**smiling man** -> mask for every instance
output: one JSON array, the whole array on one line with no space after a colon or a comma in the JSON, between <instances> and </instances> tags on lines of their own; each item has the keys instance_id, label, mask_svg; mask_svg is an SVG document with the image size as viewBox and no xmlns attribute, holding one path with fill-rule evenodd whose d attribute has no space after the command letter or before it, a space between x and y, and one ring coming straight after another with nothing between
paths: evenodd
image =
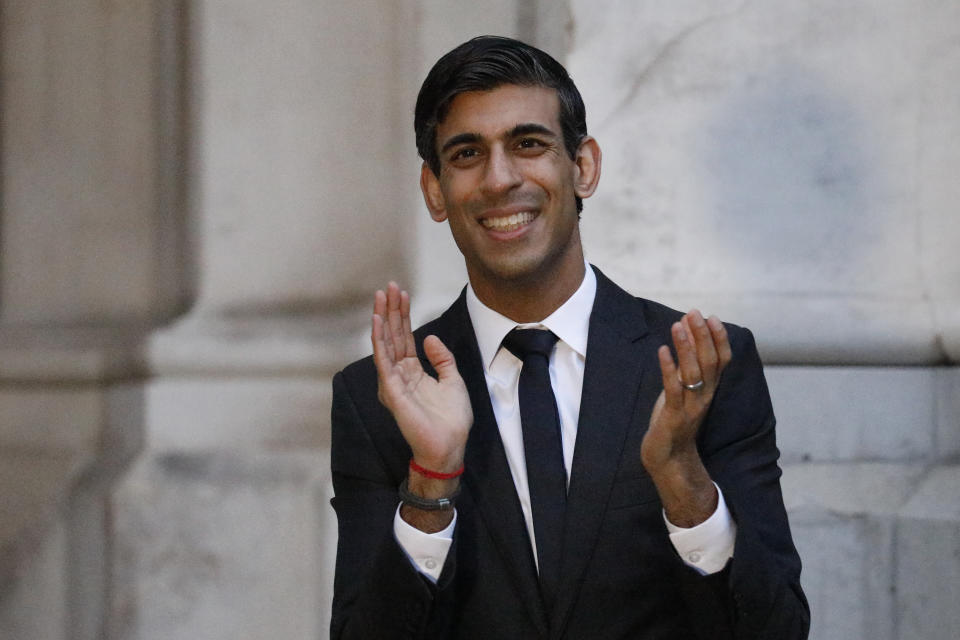
<instances>
[{"instance_id":1,"label":"smiling man","mask_svg":"<svg viewBox=\"0 0 960 640\"><path fill-rule=\"evenodd\" d=\"M592 194L600 174L600 150L595 140L585 136L571 153L564 147L557 90L539 86L502 85L492 89L459 93L450 102L445 119L435 127L439 164L423 165L420 184L434 221L448 221L455 241L463 253L472 289L486 305L519 322L539 321L561 305L583 281L584 265L575 200Z\"/></svg>"},{"instance_id":2,"label":"smiling man","mask_svg":"<svg viewBox=\"0 0 960 640\"><path fill-rule=\"evenodd\" d=\"M584 261L579 229L580 210L600 181L600 145L587 134L583 101L564 68L545 53L515 40L485 36L462 44L439 60L420 89L415 118L424 199L434 221L447 223L465 261L470 284L441 318L411 332L409 296L393 283L375 295L371 335L374 355L344 368L334 379L332 465L339 536L331 637L338 638L806 638L810 614L799 583L800 563L792 542L780 492L773 413L751 333L694 311L684 314L627 294Z\"/></svg>"}]
</instances>

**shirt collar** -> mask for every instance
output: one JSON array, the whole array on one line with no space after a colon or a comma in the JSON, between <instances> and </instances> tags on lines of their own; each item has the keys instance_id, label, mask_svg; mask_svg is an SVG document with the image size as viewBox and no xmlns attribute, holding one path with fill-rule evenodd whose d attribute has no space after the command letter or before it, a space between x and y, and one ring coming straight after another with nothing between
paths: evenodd
<instances>
[{"instance_id":1,"label":"shirt collar","mask_svg":"<svg viewBox=\"0 0 960 640\"><path fill-rule=\"evenodd\" d=\"M467 307L475 332L482 361L485 369L489 370L506 334L518 326L543 326L557 335L557 337L585 359L590 316L596 294L597 280L592 268L587 263L584 277L578 289L558 308L546 318L537 323L528 323L520 325L485 305L479 300L471 286L467 284L466 299Z\"/></svg>"}]
</instances>

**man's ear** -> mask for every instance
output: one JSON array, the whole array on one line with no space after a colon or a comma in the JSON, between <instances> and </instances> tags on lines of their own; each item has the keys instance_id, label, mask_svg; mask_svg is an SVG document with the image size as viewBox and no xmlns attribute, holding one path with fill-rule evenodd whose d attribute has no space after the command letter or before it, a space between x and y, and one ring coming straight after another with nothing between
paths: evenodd
<instances>
[{"instance_id":1,"label":"man's ear","mask_svg":"<svg viewBox=\"0 0 960 640\"><path fill-rule=\"evenodd\" d=\"M447 214L443 194L437 177L425 162L421 168L420 185L424 200L433 220L437 222L444 222L447 218Z\"/></svg>"},{"instance_id":2,"label":"man's ear","mask_svg":"<svg viewBox=\"0 0 960 640\"><path fill-rule=\"evenodd\" d=\"M593 194L598 184L601 171L602 154L598 143L592 136L586 136L580 143L574 160L575 164L574 175L574 187L576 195L582 198L587 198Z\"/></svg>"}]
</instances>

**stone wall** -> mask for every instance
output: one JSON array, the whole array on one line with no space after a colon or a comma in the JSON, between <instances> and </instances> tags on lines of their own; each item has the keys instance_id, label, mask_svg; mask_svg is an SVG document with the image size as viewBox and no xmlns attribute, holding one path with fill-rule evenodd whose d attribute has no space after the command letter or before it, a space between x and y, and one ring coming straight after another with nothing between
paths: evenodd
<instances>
[{"instance_id":1,"label":"stone wall","mask_svg":"<svg viewBox=\"0 0 960 640\"><path fill-rule=\"evenodd\" d=\"M146 447L111 496L111 585L108 621L109 638L315 638L327 626L336 527L329 501L329 396L331 374L361 352L370 291L384 272L403 271L406 227L401 215L387 216L393 194L406 188L399 173L389 171L404 155L394 97L404 70L399 26L406 17L400 6L386 0L345 3L302 0L280 3L201 1L190 4L185 31L190 53L185 101L189 115L188 184L195 267L195 298L189 312L150 336L144 347L152 378L144 386Z\"/></svg>"},{"instance_id":2,"label":"stone wall","mask_svg":"<svg viewBox=\"0 0 960 640\"><path fill-rule=\"evenodd\" d=\"M102 637L110 578L110 493L142 443L144 363L141 345L154 327L179 313L186 306L184 220L179 157L181 150L179 99L180 42L179 17L174 3L137 0L120 3L4 0L0 5L0 199L0 524L0 638L87 640Z\"/></svg>"},{"instance_id":3,"label":"stone wall","mask_svg":"<svg viewBox=\"0 0 960 640\"><path fill-rule=\"evenodd\" d=\"M123 3L4 0L0 3L0 534L0 637L17 639L324 638L328 618L336 522L329 504L329 389L332 372L365 352L370 292L393 278L412 288L418 318L433 316L458 292L466 275L445 226L431 222L420 200L410 114L419 82L438 55L478 32L514 35L538 43L565 61L587 100L589 126L606 154L599 192L585 204L583 227L588 258L631 291L683 308L697 306L755 330L779 421L785 493L813 612L813 638L947 638L960 623L960 367L960 226L952 223L952 204L959 199L960 6L942 2L705 2L363 0L349 3L309 0L137 0Z\"/></svg>"},{"instance_id":4,"label":"stone wall","mask_svg":"<svg viewBox=\"0 0 960 640\"><path fill-rule=\"evenodd\" d=\"M952 80L960 69L956 39L960 8L956 3L887 1L750 3L692 1L665 9L657 3L572 2L575 26L569 66L590 104L589 124L606 151L603 184L591 206L598 213L584 217L584 234L593 259L610 267L611 275L641 291L683 307L695 302L758 330L767 358L783 363L937 364L958 359L960 283L960 225L954 224L952 206L960 195L960 185L943 167L958 165L960 88Z\"/></svg>"},{"instance_id":5,"label":"stone wall","mask_svg":"<svg viewBox=\"0 0 960 640\"><path fill-rule=\"evenodd\" d=\"M766 362L784 465L783 490L804 569L802 580L812 606L812 638L950 638L960 622L956 602L960 601L960 400L960 324L960 229L954 212L960 185L953 175L960 166L960 84L960 4L936 2L705 2L664 3L573 0L568 66L588 105L588 125L604 150L604 172L598 192L585 208L583 226L587 256L628 289L683 309L696 306L753 329Z\"/></svg>"}]
</instances>

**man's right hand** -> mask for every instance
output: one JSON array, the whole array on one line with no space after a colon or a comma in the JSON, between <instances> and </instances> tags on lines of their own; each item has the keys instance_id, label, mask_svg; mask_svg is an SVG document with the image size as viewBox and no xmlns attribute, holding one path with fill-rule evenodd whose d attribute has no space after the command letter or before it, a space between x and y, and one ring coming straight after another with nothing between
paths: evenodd
<instances>
[{"instance_id":1,"label":"man's right hand","mask_svg":"<svg viewBox=\"0 0 960 640\"><path fill-rule=\"evenodd\" d=\"M473 414L467 389L457 369L454 356L436 336L428 336L424 342L424 352L437 374L436 380L425 372L418 357L410 322L410 296L391 281L386 292L376 291L371 336L378 378L378 395L380 400L392 413L418 464L428 469L449 473L461 468L468 435L473 421Z\"/></svg>"}]
</instances>

